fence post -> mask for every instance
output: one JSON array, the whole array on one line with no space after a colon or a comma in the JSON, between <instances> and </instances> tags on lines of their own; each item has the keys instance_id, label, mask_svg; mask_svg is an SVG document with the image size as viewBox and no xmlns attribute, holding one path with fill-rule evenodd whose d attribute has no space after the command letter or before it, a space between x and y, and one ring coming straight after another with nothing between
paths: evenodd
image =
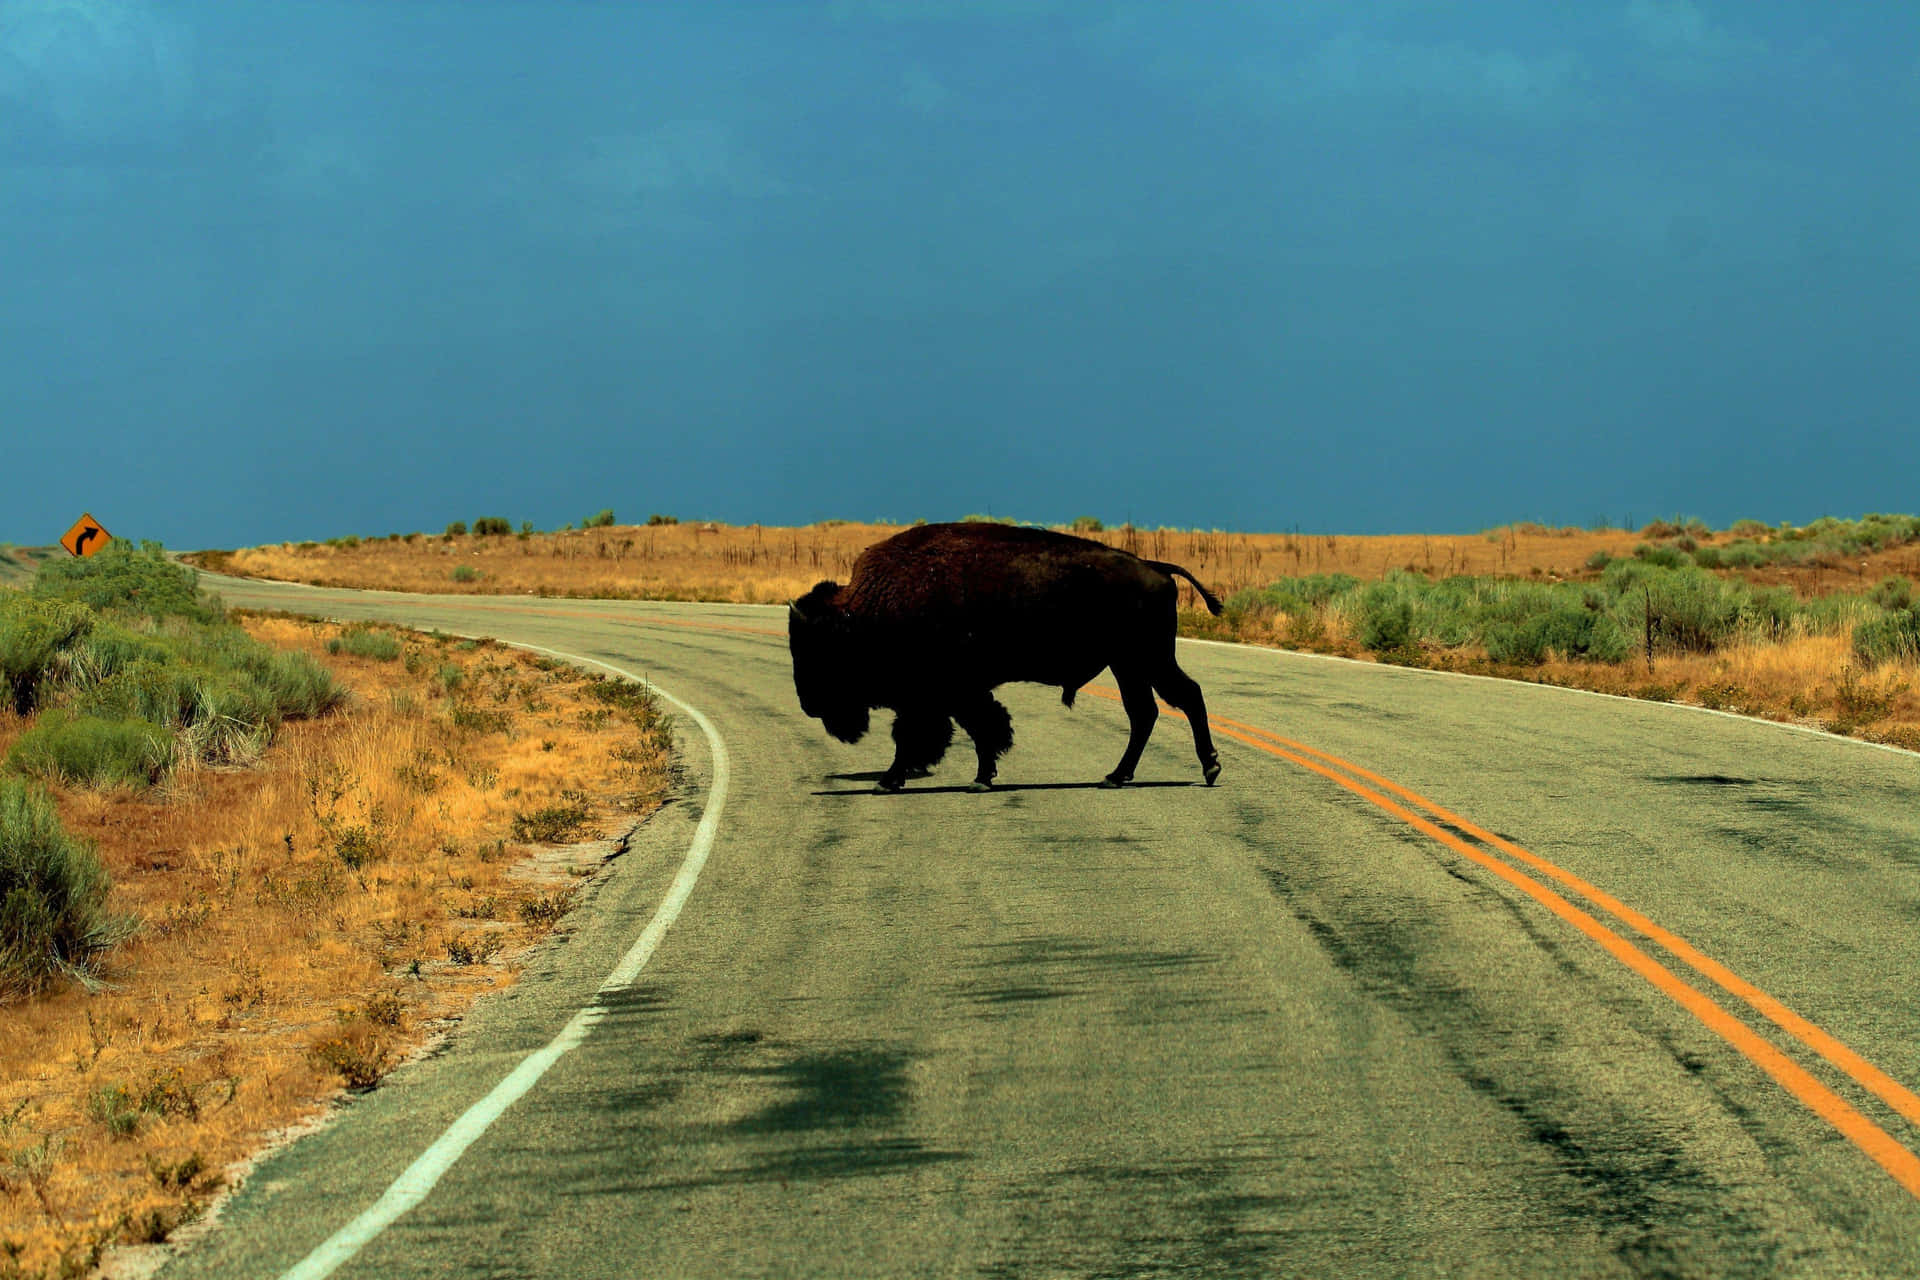
<instances>
[{"instance_id":1,"label":"fence post","mask_svg":"<svg viewBox=\"0 0 1920 1280\"><path fill-rule=\"evenodd\" d=\"M1643 585L1643 592L1645 603L1645 635L1644 639L1646 667L1650 676L1653 670L1653 615L1651 601L1650 586Z\"/></svg>"}]
</instances>

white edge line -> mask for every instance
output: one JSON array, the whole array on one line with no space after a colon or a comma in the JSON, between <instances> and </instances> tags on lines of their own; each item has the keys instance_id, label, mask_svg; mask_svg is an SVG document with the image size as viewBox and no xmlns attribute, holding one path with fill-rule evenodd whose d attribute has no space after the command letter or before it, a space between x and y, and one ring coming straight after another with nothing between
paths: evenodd
<instances>
[{"instance_id":1,"label":"white edge line","mask_svg":"<svg viewBox=\"0 0 1920 1280\"><path fill-rule=\"evenodd\" d=\"M714 840L730 781L730 761L722 739L702 712L644 680L610 664L534 645L497 642L602 669L644 685L687 715L706 735L713 762L713 778L706 805L678 874L647 927L597 989L593 1001L579 1011L545 1047L523 1059L509 1075L471 1106L409 1166L374 1204L336 1232L282 1276L282 1280L320 1280L344 1264L400 1217L420 1203L463 1154L505 1111L530 1090L557 1061L582 1042L606 1011L601 998L630 984L642 970L692 893Z\"/></svg>"}]
</instances>

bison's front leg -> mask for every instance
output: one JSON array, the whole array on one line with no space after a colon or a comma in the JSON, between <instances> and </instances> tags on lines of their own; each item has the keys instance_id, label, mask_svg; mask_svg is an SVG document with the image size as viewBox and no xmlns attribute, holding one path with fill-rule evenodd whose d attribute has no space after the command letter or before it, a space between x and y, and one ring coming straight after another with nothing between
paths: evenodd
<instances>
[{"instance_id":1,"label":"bison's front leg","mask_svg":"<svg viewBox=\"0 0 1920 1280\"><path fill-rule=\"evenodd\" d=\"M1013 737L1009 712L986 689L963 700L952 715L974 742L978 764L976 777L969 789L975 791L990 790L997 771L997 759L1011 748Z\"/></svg>"},{"instance_id":2,"label":"bison's front leg","mask_svg":"<svg viewBox=\"0 0 1920 1280\"><path fill-rule=\"evenodd\" d=\"M878 789L889 792L900 791L909 776L923 776L943 757L951 742L954 724L945 713L918 707L897 710L892 732L896 749L893 762L877 782Z\"/></svg>"}]
</instances>

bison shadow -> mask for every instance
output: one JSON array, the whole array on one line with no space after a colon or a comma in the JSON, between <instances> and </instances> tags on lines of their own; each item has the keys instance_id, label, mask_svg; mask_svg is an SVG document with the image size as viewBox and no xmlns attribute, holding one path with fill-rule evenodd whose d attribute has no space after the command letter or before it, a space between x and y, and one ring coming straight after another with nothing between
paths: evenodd
<instances>
[{"instance_id":1,"label":"bison shadow","mask_svg":"<svg viewBox=\"0 0 1920 1280\"><path fill-rule=\"evenodd\" d=\"M965 785L908 786L900 790L881 790L876 787L883 771L866 771L825 775L830 781L875 782L876 788L822 790L811 793L816 796L898 796L953 794L988 794L1004 792L1075 790L1117 790L1098 781L1035 783L994 783L990 792L980 793ZM1128 784L1128 788L1144 789L1178 787L1183 788L1201 785L1187 780L1163 780L1159 781L1136 781Z\"/></svg>"}]
</instances>

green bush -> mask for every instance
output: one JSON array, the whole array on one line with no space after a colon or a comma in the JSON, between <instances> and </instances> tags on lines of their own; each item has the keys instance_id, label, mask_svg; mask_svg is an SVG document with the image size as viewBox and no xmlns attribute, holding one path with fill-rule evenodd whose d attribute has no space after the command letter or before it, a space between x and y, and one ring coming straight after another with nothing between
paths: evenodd
<instances>
[{"instance_id":1,"label":"green bush","mask_svg":"<svg viewBox=\"0 0 1920 1280\"><path fill-rule=\"evenodd\" d=\"M445 529L445 537L465 536L468 531L465 521L456 521L448 523Z\"/></svg>"},{"instance_id":2,"label":"green bush","mask_svg":"<svg viewBox=\"0 0 1920 1280\"><path fill-rule=\"evenodd\" d=\"M1750 614L1751 590L1744 582L1723 580L1693 564L1664 566L1646 556L1614 562L1603 575L1602 584L1614 602L1615 613L1631 620L1636 630L1646 625L1650 613L1655 645L1691 652L1710 652L1733 637Z\"/></svg>"},{"instance_id":3,"label":"green bush","mask_svg":"<svg viewBox=\"0 0 1920 1280\"><path fill-rule=\"evenodd\" d=\"M1518 622L1496 621L1488 626L1483 642L1490 657L1495 661L1535 666L1553 655L1568 659L1616 663L1632 655L1632 642L1620 622L1609 613L1563 596L1553 602L1551 606Z\"/></svg>"},{"instance_id":4,"label":"green bush","mask_svg":"<svg viewBox=\"0 0 1920 1280\"><path fill-rule=\"evenodd\" d=\"M451 580L458 583L468 583L478 580L482 575L480 571L469 565L459 565L452 570L450 576Z\"/></svg>"},{"instance_id":5,"label":"green bush","mask_svg":"<svg viewBox=\"0 0 1920 1280\"><path fill-rule=\"evenodd\" d=\"M610 527L614 525L615 519L613 509L603 509L582 521L580 526L584 529L591 528Z\"/></svg>"},{"instance_id":6,"label":"green bush","mask_svg":"<svg viewBox=\"0 0 1920 1280\"><path fill-rule=\"evenodd\" d=\"M94 627L94 614L83 605L55 599L40 599L11 593L0 598L0 689L18 714L30 714L39 704L48 685L73 672L73 647Z\"/></svg>"},{"instance_id":7,"label":"green bush","mask_svg":"<svg viewBox=\"0 0 1920 1280\"><path fill-rule=\"evenodd\" d=\"M353 628L327 642L326 649L329 654L345 654L382 661L393 661L400 657L401 647L398 641L391 633L363 628Z\"/></svg>"},{"instance_id":8,"label":"green bush","mask_svg":"<svg viewBox=\"0 0 1920 1280\"><path fill-rule=\"evenodd\" d=\"M152 785L168 765L173 755L173 735L156 723L138 719L113 720L92 716L73 716L63 711L49 711L15 742L6 759L8 767L26 774L102 789L126 786L139 791Z\"/></svg>"},{"instance_id":9,"label":"green bush","mask_svg":"<svg viewBox=\"0 0 1920 1280\"><path fill-rule=\"evenodd\" d=\"M0 777L0 996L36 995L66 977L88 982L104 952L131 932L131 922L106 911L110 880L93 847L65 833L45 792L18 779Z\"/></svg>"},{"instance_id":10,"label":"green bush","mask_svg":"<svg viewBox=\"0 0 1920 1280\"><path fill-rule=\"evenodd\" d=\"M482 517L473 522L472 531L476 536L502 536L512 533L512 527L509 521L504 518L494 517Z\"/></svg>"},{"instance_id":11,"label":"green bush","mask_svg":"<svg viewBox=\"0 0 1920 1280\"><path fill-rule=\"evenodd\" d=\"M1643 543L1635 548L1635 557L1645 563L1662 568L1678 568L1688 562L1688 556L1675 546L1659 546Z\"/></svg>"},{"instance_id":12,"label":"green bush","mask_svg":"<svg viewBox=\"0 0 1920 1280\"><path fill-rule=\"evenodd\" d=\"M124 612L156 618L179 617L202 623L215 623L225 616L220 602L199 592L197 572L167 559L159 542L143 542L138 547L117 538L91 557L44 561L38 570L30 593L39 599L78 602L100 612Z\"/></svg>"},{"instance_id":13,"label":"green bush","mask_svg":"<svg viewBox=\"0 0 1920 1280\"><path fill-rule=\"evenodd\" d=\"M1075 518L1071 523L1070 528L1072 532L1081 533L1100 532L1104 530L1104 523L1097 517L1084 515Z\"/></svg>"},{"instance_id":14,"label":"green bush","mask_svg":"<svg viewBox=\"0 0 1920 1280\"><path fill-rule=\"evenodd\" d=\"M1854 654L1865 663L1872 665L1890 661L1920 661L1920 617L1910 610L1899 610L1857 625L1853 632L1851 643Z\"/></svg>"},{"instance_id":15,"label":"green bush","mask_svg":"<svg viewBox=\"0 0 1920 1280\"><path fill-rule=\"evenodd\" d=\"M1363 646L1373 652L1386 654L1403 653L1414 647L1413 607L1398 583L1389 580L1370 584L1360 595L1360 639Z\"/></svg>"},{"instance_id":16,"label":"green bush","mask_svg":"<svg viewBox=\"0 0 1920 1280\"><path fill-rule=\"evenodd\" d=\"M1902 575L1888 575L1870 592L1870 598L1881 607L1890 611L1906 610L1913 604L1913 583Z\"/></svg>"},{"instance_id":17,"label":"green bush","mask_svg":"<svg viewBox=\"0 0 1920 1280\"><path fill-rule=\"evenodd\" d=\"M674 526L679 523L678 517L668 514L654 513L649 515L647 522L648 527Z\"/></svg>"}]
</instances>

